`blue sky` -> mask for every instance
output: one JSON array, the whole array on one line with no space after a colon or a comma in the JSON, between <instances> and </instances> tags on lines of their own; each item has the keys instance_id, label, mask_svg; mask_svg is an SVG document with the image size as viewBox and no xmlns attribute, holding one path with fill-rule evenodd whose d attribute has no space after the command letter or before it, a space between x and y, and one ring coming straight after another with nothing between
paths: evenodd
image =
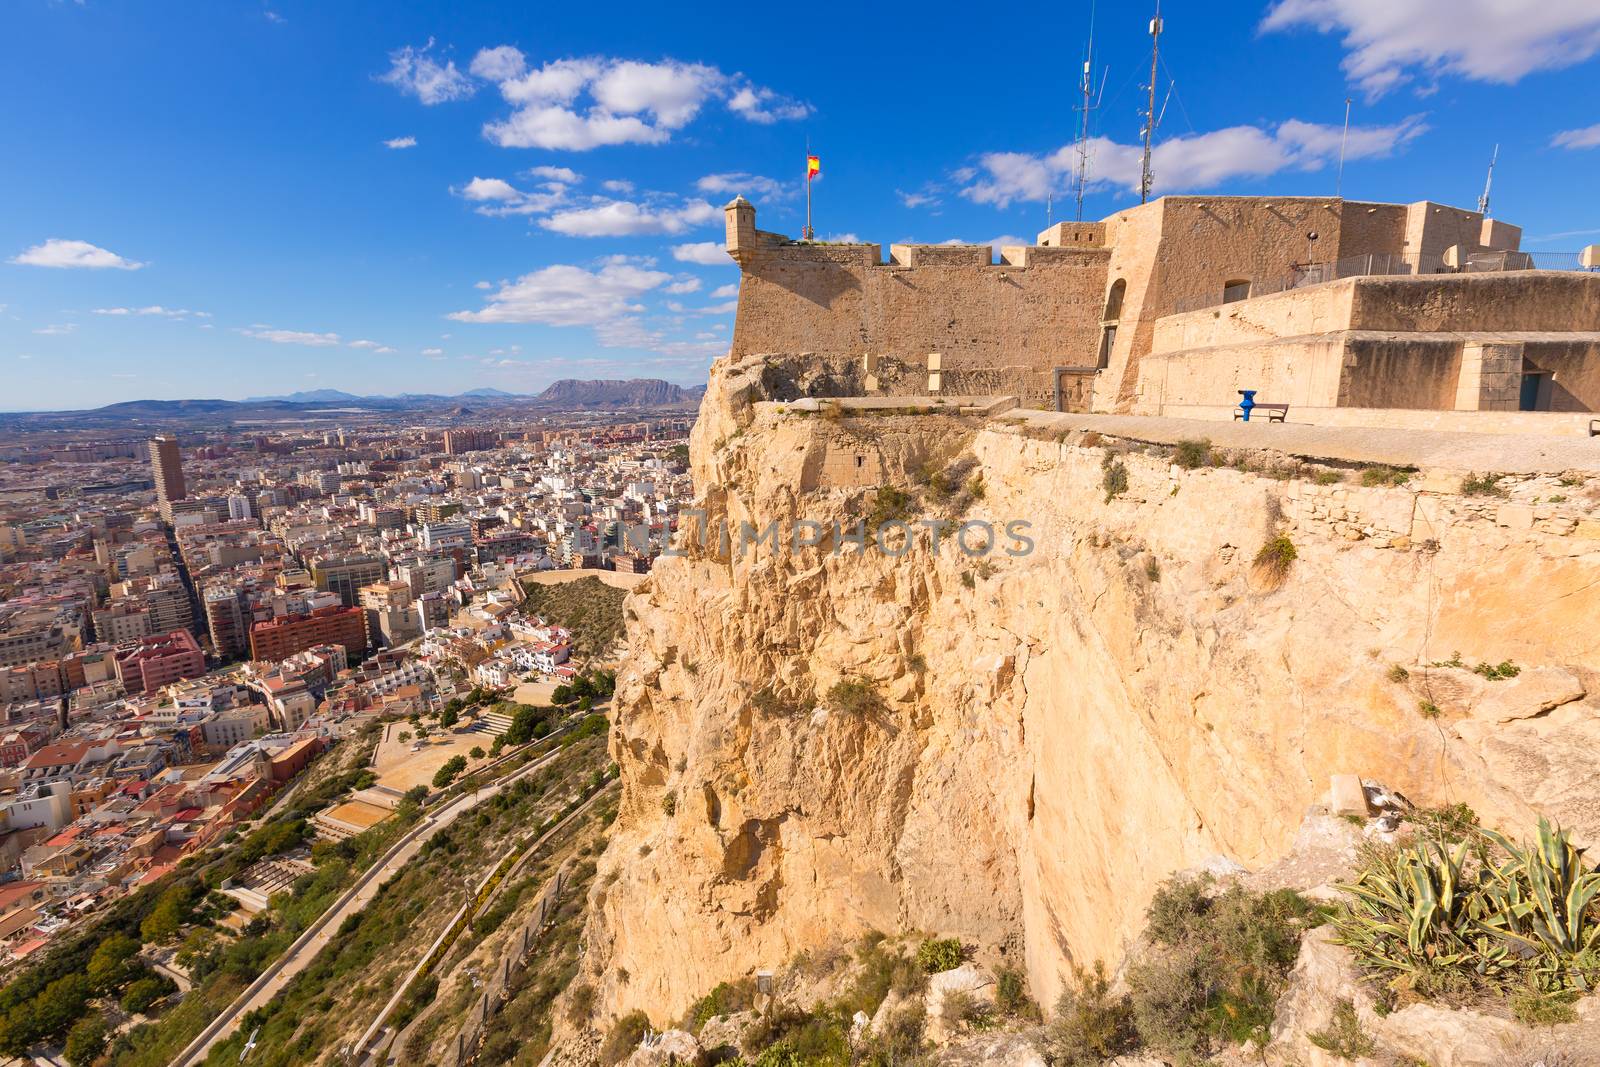
<instances>
[{"instance_id":1,"label":"blue sky","mask_svg":"<svg viewBox=\"0 0 1600 1067\"><path fill-rule=\"evenodd\" d=\"M762 228L799 233L806 140L823 160L816 195L818 236L888 242L1028 238L1070 210L1077 79L1089 23L1088 4L1013 5L993 16L969 4L851 5L607 5L181 0L6 0L0 21L0 323L1 410L82 407L135 398L238 397L323 388L375 393L537 389L560 377L660 377L692 385L728 343L736 270L721 252L721 205L740 191L758 204ZM1600 238L1594 173L1600 161L1600 5L1593 0L1281 0L1223 5L1167 0L1156 190L1330 195L1346 96L1354 100L1343 192L1348 198L1474 204L1492 145L1501 143L1493 214L1525 227L1524 247L1568 252ZM1136 202L1138 114L1150 59L1145 5L1100 4L1095 65L1107 69L1085 215L1094 219Z\"/></svg>"}]
</instances>

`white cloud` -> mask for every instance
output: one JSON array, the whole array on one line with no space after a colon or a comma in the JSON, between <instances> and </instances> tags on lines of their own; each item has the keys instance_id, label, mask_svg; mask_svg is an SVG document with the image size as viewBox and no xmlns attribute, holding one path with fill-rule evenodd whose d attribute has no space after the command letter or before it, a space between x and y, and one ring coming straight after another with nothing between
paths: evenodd
<instances>
[{"instance_id":1,"label":"white cloud","mask_svg":"<svg viewBox=\"0 0 1600 1067\"><path fill-rule=\"evenodd\" d=\"M602 181L602 187L605 191L621 195L631 194L636 187L632 181L617 179Z\"/></svg>"},{"instance_id":2,"label":"white cloud","mask_svg":"<svg viewBox=\"0 0 1600 1067\"><path fill-rule=\"evenodd\" d=\"M798 180L788 187L776 179L742 172L705 175L696 182L699 191L710 194L737 195L775 200L797 195Z\"/></svg>"},{"instance_id":3,"label":"white cloud","mask_svg":"<svg viewBox=\"0 0 1600 1067\"><path fill-rule=\"evenodd\" d=\"M556 326L597 325L611 323L644 310L636 301L641 295L671 282L671 275L613 259L594 271L571 265L552 265L525 275L505 285L488 298L488 304L478 311L458 311L448 316L457 321L503 323L539 323Z\"/></svg>"},{"instance_id":4,"label":"white cloud","mask_svg":"<svg viewBox=\"0 0 1600 1067\"><path fill-rule=\"evenodd\" d=\"M1348 76L1371 96L1377 97L1420 74L1431 80L1448 73L1480 81L1509 84L1536 70L1558 69L1582 62L1600 50L1600 6L1589 0L1432 0L1279 0L1260 23L1263 33L1309 26L1322 33L1342 33L1346 56L1342 65Z\"/></svg>"},{"instance_id":5,"label":"white cloud","mask_svg":"<svg viewBox=\"0 0 1600 1067\"><path fill-rule=\"evenodd\" d=\"M710 295L712 299L725 299L737 297L739 290L739 283L730 283L713 290Z\"/></svg>"},{"instance_id":6,"label":"white cloud","mask_svg":"<svg viewBox=\"0 0 1600 1067\"><path fill-rule=\"evenodd\" d=\"M147 264L128 260L105 249L84 241L50 238L44 242L27 249L11 259L11 263L56 268L85 268L100 269L111 268L129 270L140 269Z\"/></svg>"},{"instance_id":7,"label":"white cloud","mask_svg":"<svg viewBox=\"0 0 1600 1067\"><path fill-rule=\"evenodd\" d=\"M494 285L486 280L481 280L474 283L474 288L481 290L490 290Z\"/></svg>"},{"instance_id":8,"label":"white cloud","mask_svg":"<svg viewBox=\"0 0 1600 1067\"><path fill-rule=\"evenodd\" d=\"M1270 131L1247 125L1172 138L1156 145L1152 153L1153 190L1156 194L1214 187L1231 180L1261 178L1288 170L1312 171L1337 159L1343 127L1287 120ZM1004 207L1015 201L1043 201L1050 192L1067 190L1076 167L1077 147L1069 144L1045 156L1014 152L994 152L982 156L961 194L974 201ZM1141 148L1137 145L1122 145L1101 137L1090 139L1090 188L1138 190L1141 174ZM1346 160L1387 156L1427 131L1419 116L1412 116L1390 126L1350 128Z\"/></svg>"},{"instance_id":9,"label":"white cloud","mask_svg":"<svg viewBox=\"0 0 1600 1067\"><path fill-rule=\"evenodd\" d=\"M556 181L546 181L538 192L527 192L517 189L504 179L475 177L471 181L452 191L463 198L481 205L476 210L481 214L493 216L544 214L567 202L566 185Z\"/></svg>"},{"instance_id":10,"label":"white cloud","mask_svg":"<svg viewBox=\"0 0 1600 1067\"><path fill-rule=\"evenodd\" d=\"M530 147L580 151L608 145L662 143L695 118L710 100L722 99L733 112L761 124L805 116L810 108L708 65L668 59L653 63L604 57L564 58L532 68L521 50L505 45L480 51L469 66L473 74L495 83L513 111L504 119L485 124L483 135L503 147Z\"/></svg>"},{"instance_id":11,"label":"white cloud","mask_svg":"<svg viewBox=\"0 0 1600 1067\"><path fill-rule=\"evenodd\" d=\"M1552 146L1570 149L1583 149L1600 147L1600 124L1587 127L1564 131L1556 134L1552 141Z\"/></svg>"},{"instance_id":12,"label":"white cloud","mask_svg":"<svg viewBox=\"0 0 1600 1067\"><path fill-rule=\"evenodd\" d=\"M672 294L679 295L695 292L701 288L701 279L694 277L687 277L666 286L665 291Z\"/></svg>"},{"instance_id":13,"label":"white cloud","mask_svg":"<svg viewBox=\"0 0 1600 1067\"><path fill-rule=\"evenodd\" d=\"M237 331L243 335L280 344L290 344L317 347L328 347L337 346L342 343L338 334L276 329L257 324L249 328L242 328Z\"/></svg>"},{"instance_id":14,"label":"white cloud","mask_svg":"<svg viewBox=\"0 0 1600 1067\"><path fill-rule=\"evenodd\" d=\"M471 78L461 72L450 59L440 64L431 54L434 42L431 37L422 48L407 46L390 53L391 67L378 80L394 86L402 92L416 96L425 106L467 98L477 90Z\"/></svg>"},{"instance_id":15,"label":"white cloud","mask_svg":"<svg viewBox=\"0 0 1600 1067\"><path fill-rule=\"evenodd\" d=\"M458 191L458 195L470 200L479 201L512 200L518 199L522 194L503 179L475 177Z\"/></svg>"},{"instance_id":16,"label":"white cloud","mask_svg":"<svg viewBox=\"0 0 1600 1067\"><path fill-rule=\"evenodd\" d=\"M807 117L812 111L810 105L785 98L769 89L746 85L737 89L728 101L728 108L750 121L762 124L770 124L783 120L797 120Z\"/></svg>"},{"instance_id":17,"label":"white cloud","mask_svg":"<svg viewBox=\"0 0 1600 1067\"><path fill-rule=\"evenodd\" d=\"M577 184L582 181L581 175L569 168L557 166L536 166L524 172L525 177L541 179L571 185Z\"/></svg>"},{"instance_id":18,"label":"white cloud","mask_svg":"<svg viewBox=\"0 0 1600 1067\"><path fill-rule=\"evenodd\" d=\"M832 234L827 235L820 240L828 243L851 244L857 244L861 243L859 236L853 232L844 232L846 233Z\"/></svg>"},{"instance_id":19,"label":"white cloud","mask_svg":"<svg viewBox=\"0 0 1600 1067\"><path fill-rule=\"evenodd\" d=\"M33 331L36 334L49 336L70 334L76 330L76 324L70 323L64 324L53 324L38 328Z\"/></svg>"},{"instance_id":20,"label":"white cloud","mask_svg":"<svg viewBox=\"0 0 1600 1067\"><path fill-rule=\"evenodd\" d=\"M513 79L521 76L526 68L525 58L519 50L512 46L499 46L478 51L470 64L470 72L477 77L496 82Z\"/></svg>"},{"instance_id":21,"label":"white cloud","mask_svg":"<svg viewBox=\"0 0 1600 1067\"><path fill-rule=\"evenodd\" d=\"M383 143L390 149L403 149L414 147L417 143L417 139L413 136L403 136L385 140Z\"/></svg>"},{"instance_id":22,"label":"white cloud","mask_svg":"<svg viewBox=\"0 0 1600 1067\"><path fill-rule=\"evenodd\" d=\"M558 211L538 223L541 227L571 236L597 237L601 236L676 235L715 221L719 216L718 210L705 201L690 201L677 208L655 208L630 201L602 201L588 207Z\"/></svg>"},{"instance_id":23,"label":"white cloud","mask_svg":"<svg viewBox=\"0 0 1600 1067\"><path fill-rule=\"evenodd\" d=\"M911 209L915 209L927 206L938 206L941 202L939 197L932 192L927 190L909 193L896 189L896 195L901 201L904 207Z\"/></svg>"},{"instance_id":24,"label":"white cloud","mask_svg":"<svg viewBox=\"0 0 1600 1067\"><path fill-rule=\"evenodd\" d=\"M210 318L210 313L180 308L168 308L158 305L137 308L125 307L93 308L93 314L107 316L158 316L173 319L183 319L191 317Z\"/></svg>"},{"instance_id":25,"label":"white cloud","mask_svg":"<svg viewBox=\"0 0 1600 1067\"><path fill-rule=\"evenodd\" d=\"M431 358L439 358L444 355L443 350L439 348L426 348L421 351L421 355Z\"/></svg>"},{"instance_id":26,"label":"white cloud","mask_svg":"<svg viewBox=\"0 0 1600 1067\"><path fill-rule=\"evenodd\" d=\"M721 243L712 241L676 245L672 250L673 258L679 261L711 266L730 266L734 263Z\"/></svg>"},{"instance_id":27,"label":"white cloud","mask_svg":"<svg viewBox=\"0 0 1600 1067\"><path fill-rule=\"evenodd\" d=\"M349 347L371 351L377 354L390 354L396 351L393 348L371 340L363 339L349 342Z\"/></svg>"}]
</instances>

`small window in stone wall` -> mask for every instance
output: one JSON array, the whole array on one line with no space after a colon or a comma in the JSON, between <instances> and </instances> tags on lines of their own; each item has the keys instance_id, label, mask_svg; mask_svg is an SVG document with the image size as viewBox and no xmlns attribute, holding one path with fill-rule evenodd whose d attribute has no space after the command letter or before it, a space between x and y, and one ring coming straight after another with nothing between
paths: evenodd
<instances>
[{"instance_id":1,"label":"small window in stone wall","mask_svg":"<svg viewBox=\"0 0 1600 1067\"><path fill-rule=\"evenodd\" d=\"M1250 282L1246 279L1226 281L1223 288L1223 303L1234 302L1248 298L1250 294Z\"/></svg>"},{"instance_id":2,"label":"small window in stone wall","mask_svg":"<svg viewBox=\"0 0 1600 1067\"><path fill-rule=\"evenodd\" d=\"M856 463L856 467L860 468L864 467L865 457L859 455L855 457Z\"/></svg>"}]
</instances>

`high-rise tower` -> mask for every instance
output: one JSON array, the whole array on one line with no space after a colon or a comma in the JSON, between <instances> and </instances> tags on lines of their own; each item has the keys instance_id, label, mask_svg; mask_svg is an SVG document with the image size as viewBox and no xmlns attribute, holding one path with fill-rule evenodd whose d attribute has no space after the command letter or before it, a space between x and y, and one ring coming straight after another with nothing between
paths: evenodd
<instances>
[{"instance_id":1,"label":"high-rise tower","mask_svg":"<svg viewBox=\"0 0 1600 1067\"><path fill-rule=\"evenodd\" d=\"M163 515L170 523L171 502L186 498L186 486L182 470L180 451L177 437L170 435L160 435L148 442L158 501Z\"/></svg>"}]
</instances>

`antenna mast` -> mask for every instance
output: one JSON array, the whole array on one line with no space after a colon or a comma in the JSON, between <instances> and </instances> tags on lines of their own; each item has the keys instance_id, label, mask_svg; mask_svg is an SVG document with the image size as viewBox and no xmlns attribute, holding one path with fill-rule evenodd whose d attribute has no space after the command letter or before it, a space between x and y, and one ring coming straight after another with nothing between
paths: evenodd
<instances>
[{"instance_id":1,"label":"antenna mast","mask_svg":"<svg viewBox=\"0 0 1600 1067\"><path fill-rule=\"evenodd\" d=\"M1490 193L1491 189L1493 172L1498 154L1498 144L1495 144L1488 170L1484 190L1478 201L1478 211L1486 220L1489 216Z\"/></svg>"},{"instance_id":2,"label":"antenna mast","mask_svg":"<svg viewBox=\"0 0 1600 1067\"><path fill-rule=\"evenodd\" d=\"M1089 140L1090 112L1098 108L1099 100L1090 101L1093 93L1092 74L1095 6L1092 2L1088 41L1080 85L1082 100L1079 110L1083 113L1078 148L1078 155L1075 221L1082 221L1082 209L1086 188L1089 165ZM1102 98L1105 84L1103 79L1100 94Z\"/></svg>"},{"instance_id":3,"label":"antenna mast","mask_svg":"<svg viewBox=\"0 0 1600 1067\"><path fill-rule=\"evenodd\" d=\"M1159 37L1163 29L1158 0L1155 15L1150 21L1149 30L1152 40L1152 61L1148 103L1143 140L1142 174L1140 192L1142 204L1147 202L1152 187L1151 156L1152 139L1156 122L1155 99L1159 57Z\"/></svg>"},{"instance_id":4,"label":"antenna mast","mask_svg":"<svg viewBox=\"0 0 1600 1067\"><path fill-rule=\"evenodd\" d=\"M1336 198L1342 198L1342 176L1348 135L1351 104L1352 100L1347 95L1343 130L1341 142L1338 171L1336 182Z\"/></svg>"}]
</instances>

